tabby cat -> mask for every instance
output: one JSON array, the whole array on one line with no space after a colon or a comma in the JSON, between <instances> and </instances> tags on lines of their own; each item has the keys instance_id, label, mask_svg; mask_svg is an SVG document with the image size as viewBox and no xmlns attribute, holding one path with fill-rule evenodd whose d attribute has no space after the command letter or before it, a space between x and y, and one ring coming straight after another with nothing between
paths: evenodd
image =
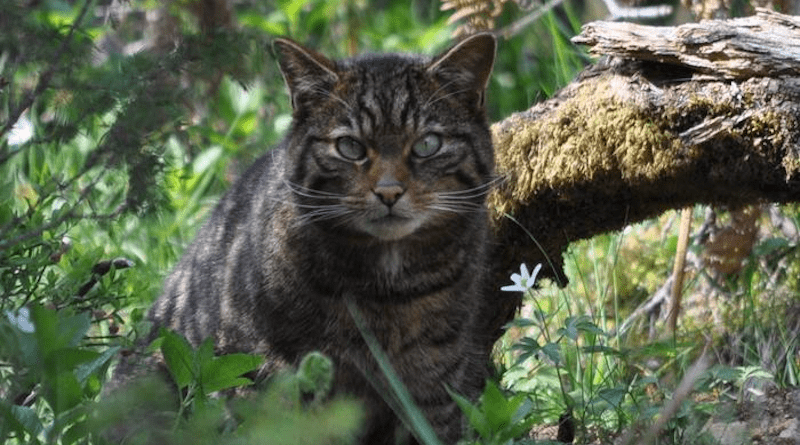
<instances>
[{"instance_id":1,"label":"tabby cat","mask_svg":"<svg viewBox=\"0 0 800 445\"><path fill-rule=\"evenodd\" d=\"M354 395L363 401L367 418L359 442L366 444L395 444L403 426L386 401L390 391L348 307L355 308L366 329L376 338L416 402L443 441L453 443L462 435L462 418L446 387L474 399L482 389L489 359L478 330L487 287L488 228L485 197L494 181L493 148L484 109L484 93L494 61L496 41L490 34L478 34L435 57L393 54L361 56L336 62L286 39L276 39L274 46L293 104L293 122L286 140L255 162L225 195L169 277L149 316L155 325L175 329L195 345L212 336L218 353L244 352L263 354L271 365L294 364L308 352L317 349L331 358L335 365L334 392Z\"/></svg>"}]
</instances>

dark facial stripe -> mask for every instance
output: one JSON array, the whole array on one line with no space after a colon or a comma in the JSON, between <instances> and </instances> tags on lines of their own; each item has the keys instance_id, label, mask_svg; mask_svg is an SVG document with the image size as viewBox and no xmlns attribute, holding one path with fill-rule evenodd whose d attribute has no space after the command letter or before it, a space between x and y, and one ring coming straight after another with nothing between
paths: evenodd
<instances>
[{"instance_id":1,"label":"dark facial stripe","mask_svg":"<svg viewBox=\"0 0 800 445\"><path fill-rule=\"evenodd\" d=\"M411 76L405 76L406 83L407 99L400 114L400 120L399 125L403 126L407 124L409 119L409 113L410 113L417 108L417 100L414 89L414 85ZM414 119L412 123L416 124L416 119ZM414 125L414 129L417 127Z\"/></svg>"},{"instance_id":2,"label":"dark facial stripe","mask_svg":"<svg viewBox=\"0 0 800 445\"><path fill-rule=\"evenodd\" d=\"M376 115L365 102L365 96L361 95L358 100L359 115L356 117L359 124L359 130L363 136L363 134L371 134L373 129L378 125L378 118Z\"/></svg>"},{"instance_id":3,"label":"dark facial stripe","mask_svg":"<svg viewBox=\"0 0 800 445\"><path fill-rule=\"evenodd\" d=\"M492 174L492 170L491 166L483 163L480 151L481 149L476 143L476 139L472 134L464 133L456 133L449 136L462 140L469 149L472 156L472 161L478 173L482 178L486 178Z\"/></svg>"},{"instance_id":4,"label":"dark facial stripe","mask_svg":"<svg viewBox=\"0 0 800 445\"><path fill-rule=\"evenodd\" d=\"M468 175L463 169L459 169L455 171L455 176L458 181L467 186L467 188L472 188L476 187L481 184L480 178L476 178L471 175Z\"/></svg>"}]
</instances>

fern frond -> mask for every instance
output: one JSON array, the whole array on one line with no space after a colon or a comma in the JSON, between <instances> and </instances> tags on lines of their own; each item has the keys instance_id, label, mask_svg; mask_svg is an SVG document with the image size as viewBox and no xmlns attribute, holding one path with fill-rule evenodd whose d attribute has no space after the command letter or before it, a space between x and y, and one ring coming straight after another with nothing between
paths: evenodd
<instances>
[{"instance_id":1,"label":"fern frond","mask_svg":"<svg viewBox=\"0 0 800 445\"><path fill-rule=\"evenodd\" d=\"M510 0L442 0L441 11L454 10L454 12L447 22L451 24L465 19L465 23L460 24L454 32L454 36L466 35L481 31L492 30L495 26L494 19L499 16L502 12L504 4Z\"/></svg>"}]
</instances>

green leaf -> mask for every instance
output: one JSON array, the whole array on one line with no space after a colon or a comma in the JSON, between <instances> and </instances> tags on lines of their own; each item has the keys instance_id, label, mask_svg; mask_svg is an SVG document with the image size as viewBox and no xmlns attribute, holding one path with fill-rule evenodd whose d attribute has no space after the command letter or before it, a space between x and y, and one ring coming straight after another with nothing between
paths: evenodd
<instances>
[{"instance_id":1,"label":"green leaf","mask_svg":"<svg viewBox=\"0 0 800 445\"><path fill-rule=\"evenodd\" d=\"M525 328L529 327L538 326L538 324L536 321L526 318L520 318L509 321L506 325L506 328L514 327Z\"/></svg>"},{"instance_id":2,"label":"green leaf","mask_svg":"<svg viewBox=\"0 0 800 445\"><path fill-rule=\"evenodd\" d=\"M214 358L214 346L212 338L208 337L199 346L194 353L195 364L193 369L201 369L206 363L211 362Z\"/></svg>"},{"instance_id":3,"label":"green leaf","mask_svg":"<svg viewBox=\"0 0 800 445\"><path fill-rule=\"evenodd\" d=\"M83 338L88 330L91 322L88 314L84 313L70 316L56 313L56 311L45 308L39 305L34 305L31 309L31 316L35 329L34 334L42 356L46 356L54 350L72 346L77 346Z\"/></svg>"},{"instance_id":4,"label":"green leaf","mask_svg":"<svg viewBox=\"0 0 800 445\"><path fill-rule=\"evenodd\" d=\"M48 391L46 391L46 397L51 407L56 415L60 414L78 405L82 400L83 392L80 384L75 376L73 372L60 372L53 381L48 382Z\"/></svg>"},{"instance_id":5,"label":"green leaf","mask_svg":"<svg viewBox=\"0 0 800 445\"><path fill-rule=\"evenodd\" d=\"M574 341L577 341L578 335L581 332L604 335L605 333L586 315L579 316L570 316L565 321L565 326L557 330L557 333L567 337Z\"/></svg>"},{"instance_id":6,"label":"green leaf","mask_svg":"<svg viewBox=\"0 0 800 445\"><path fill-rule=\"evenodd\" d=\"M191 383L194 374L192 368L194 361L194 354L188 342L181 336L171 331L162 329L160 334L163 339L160 348L170 373L177 386L181 389L185 388Z\"/></svg>"},{"instance_id":7,"label":"green leaf","mask_svg":"<svg viewBox=\"0 0 800 445\"><path fill-rule=\"evenodd\" d=\"M119 345L107 349L96 357L96 358L87 363L83 363L76 367L75 372L77 379L81 384L85 384L88 377L96 372L108 362L120 349Z\"/></svg>"},{"instance_id":8,"label":"green leaf","mask_svg":"<svg viewBox=\"0 0 800 445\"><path fill-rule=\"evenodd\" d=\"M745 382L750 379L757 379L773 381L774 377L772 374L765 370L760 366L744 366L739 368L741 371L741 375L736 381L737 386L741 387L744 386Z\"/></svg>"},{"instance_id":9,"label":"green leaf","mask_svg":"<svg viewBox=\"0 0 800 445\"><path fill-rule=\"evenodd\" d=\"M33 408L29 407L11 404L4 400L0 400L0 412L6 420L3 425L0 425L0 429L4 434L9 432L5 429L10 427L19 434L27 434L35 438L43 431L43 426L39 418L38 414Z\"/></svg>"},{"instance_id":10,"label":"green leaf","mask_svg":"<svg viewBox=\"0 0 800 445\"><path fill-rule=\"evenodd\" d=\"M743 372L742 368L723 365L715 365L706 372L715 379L728 383L732 383L737 381L742 376Z\"/></svg>"},{"instance_id":11,"label":"green leaf","mask_svg":"<svg viewBox=\"0 0 800 445\"><path fill-rule=\"evenodd\" d=\"M516 343L512 346L512 349L517 350L517 349L525 351L538 351L541 347L537 340L533 338L529 337L523 337Z\"/></svg>"},{"instance_id":12,"label":"green leaf","mask_svg":"<svg viewBox=\"0 0 800 445\"><path fill-rule=\"evenodd\" d=\"M533 402L524 394L519 394L514 397L518 398L522 401L518 406L511 420L511 428L509 431L513 438L517 438L530 431L530 428L536 419L534 418L528 418L534 407Z\"/></svg>"},{"instance_id":13,"label":"green leaf","mask_svg":"<svg viewBox=\"0 0 800 445\"><path fill-rule=\"evenodd\" d=\"M550 343L545 344L541 349L544 354L556 365L561 365L561 353L560 348L558 344L553 342L548 342Z\"/></svg>"},{"instance_id":14,"label":"green leaf","mask_svg":"<svg viewBox=\"0 0 800 445\"><path fill-rule=\"evenodd\" d=\"M500 431L509 425L511 418L516 407L511 407L508 401L496 384L490 381L487 384L482 397L482 408L485 414L489 426L492 431Z\"/></svg>"},{"instance_id":15,"label":"green leaf","mask_svg":"<svg viewBox=\"0 0 800 445\"><path fill-rule=\"evenodd\" d=\"M454 392L448 388L449 393L469 421L470 425L479 435L485 439L489 439L491 436L491 429L485 415L477 406L473 404L466 398Z\"/></svg>"},{"instance_id":16,"label":"green leaf","mask_svg":"<svg viewBox=\"0 0 800 445\"><path fill-rule=\"evenodd\" d=\"M529 337L524 337L511 347L512 350L520 350L524 352L517 358L515 364L521 364L531 357L534 356L540 352L542 348L540 344L534 339Z\"/></svg>"},{"instance_id":17,"label":"green leaf","mask_svg":"<svg viewBox=\"0 0 800 445\"><path fill-rule=\"evenodd\" d=\"M620 386L612 388L601 388L598 393L597 397L603 400L616 409L620 409L622 402L627 394L627 388Z\"/></svg>"},{"instance_id":18,"label":"green leaf","mask_svg":"<svg viewBox=\"0 0 800 445\"><path fill-rule=\"evenodd\" d=\"M31 319L34 325L34 333L41 356L46 356L49 352L62 346L63 342L59 339L58 332L58 321L55 311L47 309L39 305L34 305L31 309Z\"/></svg>"},{"instance_id":19,"label":"green leaf","mask_svg":"<svg viewBox=\"0 0 800 445\"><path fill-rule=\"evenodd\" d=\"M252 383L250 379L242 377L242 375L255 370L260 366L263 361L263 357L257 355L243 354L229 354L223 356L212 358L214 359L203 364L201 368L201 383L203 390L206 394L225 389Z\"/></svg>"},{"instance_id":20,"label":"green leaf","mask_svg":"<svg viewBox=\"0 0 800 445\"><path fill-rule=\"evenodd\" d=\"M578 330L582 332L600 335L605 335L605 332L595 324L590 317L586 315L582 315L575 320L575 325Z\"/></svg>"},{"instance_id":21,"label":"green leaf","mask_svg":"<svg viewBox=\"0 0 800 445\"><path fill-rule=\"evenodd\" d=\"M87 423L86 419L72 424L61 434L61 443L67 445L75 443L82 439L87 437L88 434Z\"/></svg>"},{"instance_id":22,"label":"green leaf","mask_svg":"<svg viewBox=\"0 0 800 445\"><path fill-rule=\"evenodd\" d=\"M58 326L58 336L66 341L66 346L76 346L83 340L91 325L90 317L88 313L81 313L71 316L60 316Z\"/></svg>"},{"instance_id":23,"label":"green leaf","mask_svg":"<svg viewBox=\"0 0 800 445\"><path fill-rule=\"evenodd\" d=\"M74 373L77 367L81 364L95 360L101 354L87 349L69 348L63 348L49 352L45 357L44 364L46 375L51 378L65 372Z\"/></svg>"},{"instance_id":24,"label":"green leaf","mask_svg":"<svg viewBox=\"0 0 800 445\"><path fill-rule=\"evenodd\" d=\"M41 366L41 362L40 353L35 334L19 331L15 331L16 337L18 345L18 349L21 359L24 364L32 369L39 369Z\"/></svg>"},{"instance_id":25,"label":"green leaf","mask_svg":"<svg viewBox=\"0 0 800 445\"><path fill-rule=\"evenodd\" d=\"M192 167L193 172L198 175L206 172L210 168L217 164L223 153L222 147L216 145L202 151L197 156L193 162Z\"/></svg>"}]
</instances>

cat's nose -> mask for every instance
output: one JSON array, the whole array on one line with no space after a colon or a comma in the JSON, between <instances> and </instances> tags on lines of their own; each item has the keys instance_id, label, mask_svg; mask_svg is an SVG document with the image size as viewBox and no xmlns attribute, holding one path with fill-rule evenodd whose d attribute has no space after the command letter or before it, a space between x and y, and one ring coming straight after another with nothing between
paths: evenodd
<instances>
[{"instance_id":1,"label":"cat's nose","mask_svg":"<svg viewBox=\"0 0 800 445\"><path fill-rule=\"evenodd\" d=\"M377 183L373 189L373 192L386 206L391 207L398 201L405 191L404 185L399 181L392 179L382 179Z\"/></svg>"}]
</instances>

